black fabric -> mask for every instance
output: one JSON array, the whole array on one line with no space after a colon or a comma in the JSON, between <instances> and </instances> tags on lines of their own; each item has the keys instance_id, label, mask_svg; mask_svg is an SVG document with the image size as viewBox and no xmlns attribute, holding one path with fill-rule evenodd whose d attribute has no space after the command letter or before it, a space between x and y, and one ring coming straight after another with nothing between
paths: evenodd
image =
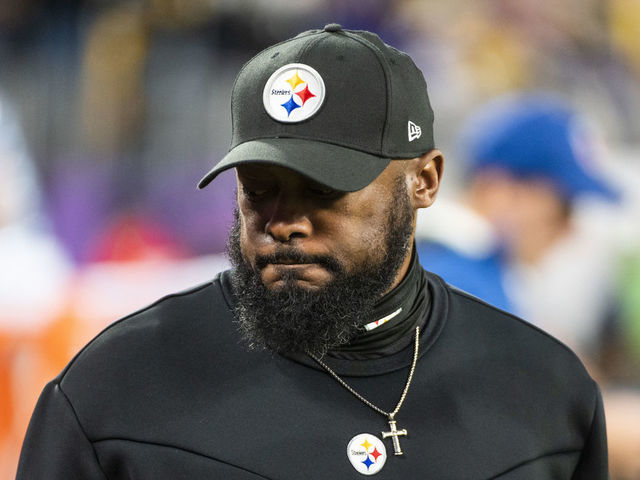
<instances>
[{"instance_id":1,"label":"black fabric","mask_svg":"<svg viewBox=\"0 0 640 480\"><path fill-rule=\"evenodd\" d=\"M415 247L412 254L410 267L400 284L385 296L376 304L373 314L370 318L362 319L363 326L392 314L400 310L393 318L369 331L365 331L350 343L336 350L328 352L329 357L339 358L349 360L359 360L375 358L392 355L413 344L415 336L415 329L418 325L423 331L427 318L427 311L430 305L430 298L427 282L426 273L419 264Z\"/></svg>"},{"instance_id":2,"label":"black fabric","mask_svg":"<svg viewBox=\"0 0 640 480\"><path fill-rule=\"evenodd\" d=\"M324 372L282 356L246 350L236 333L223 274L212 282L165 299L112 325L90 343L44 391L27 432L17 479L213 479L361 479L346 457L346 446L351 438L364 431L378 436L389 428L384 418L359 401ZM574 354L559 342L528 324L444 284L437 276L427 275L432 304L421 341L423 349L409 394L397 418L399 428L406 428L410 435L401 439L404 457L390 456L377 478L542 480L549 479L598 480L607 478L606 444L602 404L598 389ZM356 361L364 375L345 375L350 384L377 405L392 410L404 385L410 360L399 355L392 368L378 371L364 364L382 365L379 359Z\"/></svg>"}]
</instances>

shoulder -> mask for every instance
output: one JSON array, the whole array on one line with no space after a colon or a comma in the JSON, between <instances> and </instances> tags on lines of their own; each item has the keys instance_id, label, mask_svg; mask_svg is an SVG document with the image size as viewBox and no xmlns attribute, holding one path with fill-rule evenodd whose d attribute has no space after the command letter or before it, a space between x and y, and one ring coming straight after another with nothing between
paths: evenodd
<instances>
[{"instance_id":1,"label":"shoulder","mask_svg":"<svg viewBox=\"0 0 640 480\"><path fill-rule=\"evenodd\" d=\"M470 445L486 444L485 459L495 452L504 452L497 464L501 465L498 471L521 471L513 463L541 468L562 457L576 462L581 454L594 455L601 451L604 440L603 409L598 387L576 355L560 341L522 319L496 308L465 292L448 285L437 276L429 274L430 288L446 307L439 310L447 318L437 341L425 356L429 367L423 370L430 380L429 393L441 403L436 405L440 410L447 411L467 427L464 433ZM477 430L469 429L469 425L477 426Z\"/></svg>"},{"instance_id":2,"label":"shoulder","mask_svg":"<svg viewBox=\"0 0 640 480\"><path fill-rule=\"evenodd\" d=\"M493 306L470 294L448 284L436 275L429 273L430 282L438 294L446 297L447 311L446 325L440 337L457 356L459 360L466 359L480 370L483 365L488 365L494 375L519 375L527 377L530 385L550 385L563 389L577 388L582 392L595 392L595 385L581 361L575 353L558 339L523 319Z\"/></svg>"},{"instance_id":3,"label":"shoulder","mask_svg":"<svg viewBox=\"0 0 640 480\"><path fill-rule=\"evenodd\" d=\"M203 342L205 338L209 341L217 337L211 333L215 331L220 334L228 329L226 319L232 316L230 304L221 287L219 274L212 280L180 292L170 294L108 326L81 350L57 378L64 390L77 383L85 383L88 376L95 378L98 373L104 374L136 368L149 362L160 363L169 355L187 355L189 349Z\"/></svg>"}]
</instances>

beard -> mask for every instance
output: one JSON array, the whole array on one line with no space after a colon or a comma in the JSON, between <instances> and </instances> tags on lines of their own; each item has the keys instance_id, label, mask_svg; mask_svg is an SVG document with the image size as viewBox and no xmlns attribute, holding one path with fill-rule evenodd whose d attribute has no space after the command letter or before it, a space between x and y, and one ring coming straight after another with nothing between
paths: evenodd
<instances>
[{"instance_id":1,"label":"beard","mask_svg":"<svg viewBox=\"0 0 640 480\"><path fill-rule=\"evenodd\" d=\"M329 255L307 255L294 246L280 245L271 255L255 257L255 270L242 253L240 240L241 220L236 208L234 222L229 235L227 250L233 268L231 272L235 301L234 313L242 335L251 349L266 350L282 353L291 352L309 352L322 357L327 351L348 343L364 330L363 325L371 320L375 305L392 285L411 247L414 216L403 175L395 179L393 200L386 212L386 220L379 238L372 242L365 242L370 254L365 260L352 266L350 272L335 258ZM284 286L272 290L264 286L259 269L270 263L277 263L285 259L297 263L317 263L333 274L333 279L320 289L307 289L296 284L295 272L286 272L283 281Z\"/></svg>"}]
</instances>

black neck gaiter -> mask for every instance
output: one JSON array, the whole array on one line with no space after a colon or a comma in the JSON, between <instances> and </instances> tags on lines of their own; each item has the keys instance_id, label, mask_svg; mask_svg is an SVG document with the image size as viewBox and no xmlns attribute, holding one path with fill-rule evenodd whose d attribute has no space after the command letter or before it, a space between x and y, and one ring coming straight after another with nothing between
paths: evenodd
<instances>
[{"instance_id":1,"label":"black neck gaiter","mask_svg":"<svg viewBox=\"0 0 640 480\"><path fill-rule=\"evenodd\" d=\"M430 301L426 274L419 264L416 252L414 247L409 270L399 285L386 295L376 304L372 317L363 320L363 327L369 326L369 330L358 336L351 342L327 353L328 357L350 360L363 360L391 355L404 349L414 341L416 325L423 330L426 322ZM377 321L379 326L374 326Z\"/></svg>"}]
</instances>

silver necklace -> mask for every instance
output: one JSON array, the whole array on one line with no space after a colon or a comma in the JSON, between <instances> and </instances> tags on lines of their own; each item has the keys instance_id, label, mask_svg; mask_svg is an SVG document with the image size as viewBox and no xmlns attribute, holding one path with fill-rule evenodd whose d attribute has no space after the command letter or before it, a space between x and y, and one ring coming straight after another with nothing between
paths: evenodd
<instances>
[{"instance_id":1,"label":"silver necklace","mask_svg":"<svg viewBox=\"0 0 640 480\"><path fill-rule=\"evenodd\" d=\"M407 429L398 430L396 426L395 416L399 411L405 399L411 383L417 362L419 351L419 326L416 326L415 339L414 354L412 363L407 381L401 396L395 408L392 412L386 412L369 401L351 387L328 366L313 354L309 352L306 353L322 367L345 388L361 401L377 412L387 417L390 428L390 432L381 432L384 439L385 438L391 437L395 455L402 455L403 453L401 449L398 436L407 436Z\"/></svg>"}]
</instances>

